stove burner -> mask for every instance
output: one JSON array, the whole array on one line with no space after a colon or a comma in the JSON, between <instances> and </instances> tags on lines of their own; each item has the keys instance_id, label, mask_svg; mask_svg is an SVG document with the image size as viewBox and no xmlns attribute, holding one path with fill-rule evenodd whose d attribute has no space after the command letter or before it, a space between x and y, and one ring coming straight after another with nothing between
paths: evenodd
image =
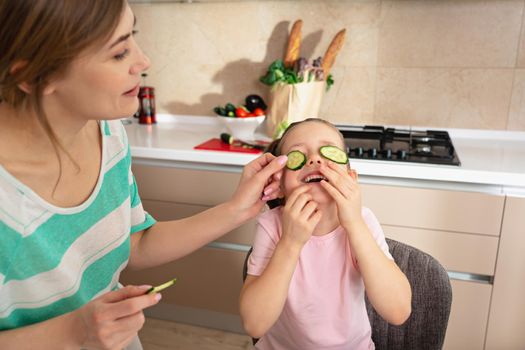
<instances>
[{"instance_id":1,"label":"stove burner","mask_svg":"<svg viewBox=\"0 0 525 350\"><path fill-rule=\"evenodd\" d=\"M342 126L336 126L344 136L348 154L350 158L397 161L460 166L460 162L449 135L447 131L439 130L419 130L388 128L381 126Z\"/></svg>"}]
</instances>

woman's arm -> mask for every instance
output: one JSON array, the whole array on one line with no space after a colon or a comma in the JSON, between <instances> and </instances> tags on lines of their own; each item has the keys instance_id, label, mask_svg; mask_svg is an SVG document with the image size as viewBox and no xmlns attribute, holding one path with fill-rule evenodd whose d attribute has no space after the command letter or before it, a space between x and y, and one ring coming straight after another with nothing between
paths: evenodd
<instances>
[{"instance_id":1,"label":"woman's arm","mask_svg":"<svg viewBox=\"0 0 525 350\"><path fill-rule=\"evenodd\" d=\"M287 160L286 156L275 157L267 153L246 165L243 171L239 185L231 200L193 216L179 220L157 223L146 230L133 234L131 238L131 250L129 267L133 269L147 268L169 262L184 256L225 234L258 214L266 202L277 197L281 172Z\"/></svg>"},{"instance_id":2,"label":"woman's arm","mask_svg":"<svg viewBox=\"0 0 525 350\"><path fill-rule=\"evenodd\" d=\"M81 323L77 322L77 317L72 313L68 313L36 324L11 330L0 332L0 348L7 350L21 350L40 349L44 350L67 349L78 349L82 341L82 336Z\"/></svg>"},{"instance_id":3,"label":"woman's arm","mask_svg":"<svg viewBox=\"0 0 525 350\"><path fill-rule=\"evenodd\" d=\"M79 309L39 323L6 331L0 331L0 350L25 350L40 349L45 350L86 348L91 349L121 349L129 344L143 326L144 320L143 309L157 304L160 299L160 294L144 294L152 286L127 286L116 291L108 292L88 303Z\"/></svg>"}]
</instances>

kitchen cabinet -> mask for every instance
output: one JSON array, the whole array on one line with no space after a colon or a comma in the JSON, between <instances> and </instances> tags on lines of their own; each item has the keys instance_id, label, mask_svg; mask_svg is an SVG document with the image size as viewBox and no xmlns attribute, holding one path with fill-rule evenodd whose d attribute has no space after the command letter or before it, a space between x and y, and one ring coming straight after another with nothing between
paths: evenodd
<instances>
[{"instance_id":1,"label":"kitchen cabinet","mask_svg":"<svg viewBox=\"0 0 525 350\"><path fill-rule=\"evenodd\" d=\"M525 199L508 198L504 195L442 189L431 189L366 183L363 178L362 185L363 205L370 207L379 219L386 236L412 245L436 257L450 273L453 292L452 307L444 349L477 349L524 348L525 336L517 327L525 323L525 303L521 297L525 291L525 256L521 247L525 246L525 236L522 229L525 225ZM184 307L199 318L172 312L162 317L184 322L186 317L194 323L242 332L238 316L238 297L242 283L242 268L246 250L252 243L256 224L253 220L222 237L216 242L178 261L145 271L133 272L125 271L122 278L123 283L158 284L174 276L180 278L177 286L164 291L162 303L165 307L176 305ZM240 173L140 165L133 167L144 207L159 220L177 219L194 214L227 200L233 193L240 177ZM218 320L213 324L208 323L211 318Z\"/></svg>"},{"instance_id":2,"label":"kitchen cabinet","mask_svg":"<svg viewBox=\"0 0 525 350\"><path fill-rule=\"evenodd\" d=\"M387 237L409 244L435 257L449 272L453 293L452 307L445 341L444 349L483 349L493 287L492 282L495 271L501 224L505 202L505 196L480 193L394 186L368 185L361 185L364 205L372 209L380 222Z\"/></svg>"},{"instance_id":3,"label":"kitchen cabinet","mask_svg":"<svg viewBox=\"0 0 525 350\"><path fill-rule=\"evenodd\" d=\"M252 244L256 223L252 220L217 240L214 247L204 247L186 257L159 267L138 271L124 271L121 280L122 284L148 284L157 285L172 277L177 277L178 281L175 287L164 290L161 306L145 311L151 316L243 333L238 313L238 298L242 284L242 270L247 246ZM237 186L241 174L224 172L134 165L133 169L144 208L158 220L172 220L186 217L205 210L230 198Z\"/></svg>"},{"instance_id":4,"label":"kitchen cabinet","mask_svg":"<svg viewBox=\"0 0 525 350\"><path fill-rule=\"evenodd\" d=\"M525 255L524 251L525 245L525 198L507 197L501 232L498 257L496 264L496 268L488 328L485 349L490 350L497 350L501 349L516 350L525 348L525 333L522 328L525 323Z\"/></svg>"}]
</instances>

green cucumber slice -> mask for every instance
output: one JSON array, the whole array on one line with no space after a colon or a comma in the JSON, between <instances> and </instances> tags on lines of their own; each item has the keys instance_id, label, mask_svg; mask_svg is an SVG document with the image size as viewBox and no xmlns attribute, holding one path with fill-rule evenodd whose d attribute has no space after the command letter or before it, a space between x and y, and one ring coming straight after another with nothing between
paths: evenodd
<instances>
[{"instance_id":1,"label":"green cucumber slice","mask_svg":"<svg viewBox=\"0 0 525 350\"><path fill-rule=\"evenodd\" d=\"M322 146L319 151L322 156L336 163L341 164L347 164L348 160L348 156L347 156L346 152L335 146Z\"/></svg>"},{"instance_id":2,"label":"green cucumber slice","mask_svg":"<svg viewBox=\"0 0 525 350\"><path fill-rule=\"evenodd\" d=\"M165 283L155 287L150 288L146 293L146 294L157 293L173 285L174 285L177 280L177 278L175 278Z\"/></svg>"},{"instance_id":3,"label":"green cucumber slice","mask_svg":"<svg viewBox=\"0 0 525 350\"><path fill-rule=\"evenodd\" d=\"M287 154L288 159L286 165L288 169L293 170L298 170L302 168L306 163L306 156L301 152L297 150L293 150L295 151L292 151Z\"/></svg>"}]
</instances>

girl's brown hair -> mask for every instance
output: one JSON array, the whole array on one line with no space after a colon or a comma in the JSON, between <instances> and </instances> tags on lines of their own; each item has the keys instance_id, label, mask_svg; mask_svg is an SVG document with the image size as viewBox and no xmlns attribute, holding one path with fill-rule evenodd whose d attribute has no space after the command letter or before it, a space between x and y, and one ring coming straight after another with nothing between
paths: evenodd
<instances>
[{"instance_id":1,"label":"girl's brown hair","mask_svg":"<svg viewBox=\"0 0 525 350\"><path fill-rule=\"evenodd\" d=\"M50 79L65 73L71 63L83 50L100 45L109 39L118 24L126 5L125 0L1 0L0 8L0 103L6 103L17 109L25 109L33 111L55 148L61 170L61 161L58 150L62 150L69 156L68 152L61 145L48 121L42 106L42 94ZM30 93L23 92L18 86L24 82L30 89Z\"/></svg>"},{"instance_id":2,"label":"girl's brown hair","mask_svg":"<svg viewBox=\"0 0 525 350\"><path fill-rule=\"evenodd\" d=\"M344 137L338 129L331 123L325 120L318 118L308 118L302 121L294 122L289 125L280 138L276 139L267 147L266 151L276 156L281 156L281 149L283 141L290 132L292 130L299 125L309 122L321 123L333 129L340 137L342 144L345 144ZM273 200L268 201L267 204L270 209L280 206L284 204L284 198L278 198Z\"/></svg>"},{"instance_id":3,"label":"girl's brown hair","mask_svg":"<svg viewBox=\"0 0 525 350\"><path fill-rule=\"evenodd\" d=\"M342 144L344 144L344 137L338 129L330 122L323 119L317 118L308 118L304 120L291 123L281 136L280 138L276 139L267 147L266 151L276 156L281 155L281 149L283 141L292 129L293 130L297 126L309 122L315 122L323 124L333 129L340 137Z\"/></svg>"}]
</instances>

